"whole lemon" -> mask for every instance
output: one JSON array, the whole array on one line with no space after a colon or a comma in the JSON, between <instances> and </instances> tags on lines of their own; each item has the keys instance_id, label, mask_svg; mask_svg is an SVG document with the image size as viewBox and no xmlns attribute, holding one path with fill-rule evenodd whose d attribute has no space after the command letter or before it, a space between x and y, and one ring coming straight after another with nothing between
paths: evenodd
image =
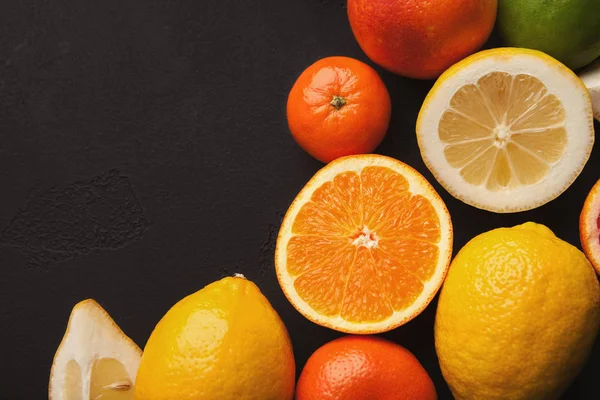
<instances>
[{"instance_id":1,"label":"whole lemon","mask_svg":"<svg viewBox=\"0 0 600 400\"><path fill-rule=\"evenodd\" d=\"M578 249L559 239L547 227L533 223L527 223L516 227L496 229L475 237L461 250L452 263L440 296L435 323L435 345L443 374L456 399L515 400L558 399L585 363L595 340L600 324L600 288L594 270L583 254Z\"/></svg>"},{"instance_id":2,"label":"whole lemon","mask_svg":"<svg viewBox=\"0 0 600 400\"><path fill-rule=\"evenodd\" d=\"M292 347L286 328L277 314L255 284L241 277L228 277L207 286L203 289L183 299L170 309L157 325L146 344L136 379L135 400L230 400L292 400L294 391L295 367Z\"/></svg>"}]
</instances>

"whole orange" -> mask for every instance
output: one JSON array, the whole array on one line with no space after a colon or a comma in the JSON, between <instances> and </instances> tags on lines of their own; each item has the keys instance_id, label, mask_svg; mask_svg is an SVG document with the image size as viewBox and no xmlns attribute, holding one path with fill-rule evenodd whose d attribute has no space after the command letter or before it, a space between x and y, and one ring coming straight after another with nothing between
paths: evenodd
<instances>
[{"instance_id":1,"label":"whole orange","mask_svg":"<svg viewBox=\"0 0 600 400\"><path fill-rule=\"evenodd\" d=\"M437 400L437 395L433 383L425 370L413 354L401 346L389 341L373 336L347 336L328 343L317 350L308 360L302 372L297 385L296 400Z\"/></svg>"},{"instance_id":2,"label":"whole orange","mask_svg":"<svg viewBox=\"0 0 600 400\"><path fill-rule=\"evenodd\" d=\"M294 138L301 147L315 158L326 163L343 156L370 153L381 143L387 131L391 115L391 102L387 88L375 70L363 62L348 57L329 57L318 61L306 69L297 80L289 95L287 105L287 117L290 130Z\"/></svg>"},{"instance_id":3,"label":"whole orange","mask_svg":"<svg viewBox=\"0 0 600 400\"><path fill-rule=\"evenodd\" d=\"M348 0L347 6L350 23L354 34L363 51L376 63L394 73L413 78L428 79L436 77L453 64L480 48L488 38L492 31L497 13L497 0Z\"/></svg>"}]
</instances>

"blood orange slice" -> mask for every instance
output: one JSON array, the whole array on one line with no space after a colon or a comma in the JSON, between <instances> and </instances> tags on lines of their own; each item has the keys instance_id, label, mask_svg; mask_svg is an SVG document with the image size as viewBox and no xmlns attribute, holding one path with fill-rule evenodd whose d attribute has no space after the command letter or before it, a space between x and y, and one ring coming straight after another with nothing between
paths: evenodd
<instances>
[{"instance_id":1,"label":"blood orange slice","mask_svg":"<svg viewBox=\"0 0 600 400\"><path fill-rule=\"evenodd\" d=\"M600 179L594 186L588 196L584 204L583 210L580 217L580 238L584 252L598 273L600 274Z\"/></svg>"},{"instance_id":2,"label":"blood orange slice","mask_svg":"<svg viewBox=\"0 0 600 400\"><path fill-rule=\"evenodd\" d=\"M286 296L299 312L317 324L348 333L375 333L390 330L407 322L419 314L430 302L443 282L451 258L453 233L450 216L444 203L426 179L409 166L395 159L376 155L357 155L338 159L319 171L307 184L292 203L282 223L277 242L275 262L278 279Z\"/></svg>"}]
</instances>

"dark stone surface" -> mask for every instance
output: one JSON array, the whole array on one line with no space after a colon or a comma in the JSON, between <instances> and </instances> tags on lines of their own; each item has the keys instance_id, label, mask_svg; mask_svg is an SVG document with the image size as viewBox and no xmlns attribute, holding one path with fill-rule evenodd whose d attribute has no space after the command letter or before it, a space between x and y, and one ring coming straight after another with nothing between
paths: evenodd
<instances>
[{"instance_id":1,"label":"dark stone surface","mask_svg":"<svg viewBox=\"0 0 600 400\"><path fill-rule=\"evenodd\" d=\"M273 249L281 217L301 187L322 166L297 147L289 135L284 114L287 93L302 70L320 57L343 54L367 61L351 35L342 0L300 0L278 1L198 0L3 1L0 16L0 261L0 340L5 368L0 378L2 399L45 399L49 369L72 306L83 298L95 298L107 309L126 333L143 346L156 322L174 302L224 276L239 271L258 284L282 317L291 333L299 371L313 350L340 334L309 323L285 300L273 271ZM512 215L496 215L474 209L452 198L435 182L419 156L414 130L418 110L432 83L401 78L379 70L390 91L394 109L390 131L378 152L398 158L417 168L433 183L447 203L455 223L455 248L460 249L471 237L490 229L531 220L547 224L559 236L578 246L578 215L586 194L600 174L600 145L582 175L560 199L534 211ZM418 319L385 335L413 351L434 379L441 400L451 398L440 372L433 345L434 302ZM600 345L596 345L589 363L564 398L589 399L598 398L597 380L600 367Z\"/></svg>"},{"instance_id":2,"label":"dark stone surface","mask_svg":"<svg viewBox=\"0 0 600 400\"><path fill-rule=\"evenodd\" d=\"M50 269L56 263L87 254L93 250L122 248L133 242L141 239L149 224L133 192L128 178L120 175L118 171L112 171L108 174L96 177L86 182L75 182L65 187L54 188L34 196L27 204L11 221L0 237L0 246L8 246L16 249L26 256L29 266L37 266Z\"/></svg>"}]
</instances>

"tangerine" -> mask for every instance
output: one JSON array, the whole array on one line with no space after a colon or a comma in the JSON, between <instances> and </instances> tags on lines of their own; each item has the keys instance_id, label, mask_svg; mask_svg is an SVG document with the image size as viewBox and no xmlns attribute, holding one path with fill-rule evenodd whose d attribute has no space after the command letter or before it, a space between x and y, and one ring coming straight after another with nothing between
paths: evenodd
<instances>
[{"instance_id":1,"label":"tangerine","mask_svg":"<svg viewBox=\"0 0 600 400\"><path fill-rule=\"evenodd\" d=\"M363 62L347 57L330 57L319 60L304 71L294 85L288 97L287 114L289 128L294 138L301 147L315 158L326 163L343 156L370 153L380 144L386 134L391 116L391 102L387 88L375 70Z\"/></svg>"},{"instance_id":2,"label":"tangerine","mask_svg":"<svg viewBox=\"0 0 600 400\"><path fill-rule=\"evenodd\" d=\"M437 395L433 382L416 357L402 346L381 338L370 336L346 336L328 343L317 350L309 359L302 372L297 385L296 400L437 400Z\"/></svg>"}]
</instances>

